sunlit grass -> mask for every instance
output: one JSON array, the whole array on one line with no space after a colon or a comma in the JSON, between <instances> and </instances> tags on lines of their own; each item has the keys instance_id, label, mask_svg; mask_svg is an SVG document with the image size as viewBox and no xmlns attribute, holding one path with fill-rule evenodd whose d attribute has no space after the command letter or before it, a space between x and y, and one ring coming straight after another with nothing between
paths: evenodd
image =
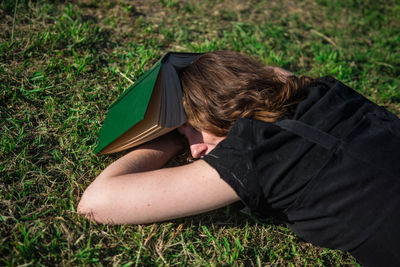
<instances>
[{"instance_id":1,"label":"sunlit grass","mask_svg":"<svg viewBox=\"0 0 400 267\"><path fill-rule=\"evenodd\" d=\"M314 76L333 75L371 99L399 115L400 39L399 2L386 0L384 4L374 1L310 1L181 1L169 0L137 2L133 1L83 1L61 3L22 0L0 2L0 130L0 238L0 264L8 266L21 265L82 265L91 264L124 266L171 265L322 266L357 265L348 253L315 247L301 240L282 224L272 219L266 223L261 223L240 213L240 204L202 215L158 224L134 226L108 226L98 225L79 217L76 212L76 206L83 191L101 170L120 155L97 157L93 152L100 127L108 107L130 83L125 77L135 80L167 51L183 51L200 52L223 49L240 51L259 58L266 64L282 66L295 73ZM185 160L183 155L175 163Z\"/></svg>"}]
</instances>

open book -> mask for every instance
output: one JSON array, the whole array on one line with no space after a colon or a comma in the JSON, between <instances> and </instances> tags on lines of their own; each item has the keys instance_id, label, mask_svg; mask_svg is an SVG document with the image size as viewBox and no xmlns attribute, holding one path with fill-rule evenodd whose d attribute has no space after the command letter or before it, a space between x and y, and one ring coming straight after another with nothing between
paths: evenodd
<instances>
[{"instance_id":1,"label":"open book","mask_svg":"<svg viewBox=\"0 0 400 267\"><path fill-rule=\"evenodd\" d=\"M107 154L116 152L130 148L144 143L169 132L183 124L186 120L182 104L182 90L179 77L184 68L191 64L200 54L196 53L185 53L169 52L154 66L142 76L131 86L110 106L99 135L99 143L94 153Z\"/></svg>"}]
</instances>

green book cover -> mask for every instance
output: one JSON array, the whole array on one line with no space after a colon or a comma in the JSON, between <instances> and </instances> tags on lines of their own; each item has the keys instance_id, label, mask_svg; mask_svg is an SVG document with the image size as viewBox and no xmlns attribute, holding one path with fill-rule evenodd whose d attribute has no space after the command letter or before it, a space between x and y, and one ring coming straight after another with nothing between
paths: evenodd
<instances>
[{"instance_id":1,"label":"green book cover","mask_svg":"<svg viewBox=\"0 0 400 267\"><path fill-rule=\"evenodd\" d=\"M161 102L163 112L161 120L164 127L175 127L180 125L165 125L166 120L164 116L182 116L183 110L181 99L181 89L179 77L182 70L193 62L200 54L196 53L187 53L169 52L161 58L161 60L145 73L132 85L128 89L124 91L118 99L110 105L107 115L103 123L98 139L98 145L94 153L99 153L117 139L138 123L144 119L148 105L154 90L159 90L156 86L157 79L161 79L157 84L163 87L163 99L167 96L164 94L177 94L179 103L164 103L164 101ZM176 114L168 114L171 105L174 105ZM180 111L176 113L176 108L177 104ZM179 118L175 121L182 121L182 118Z\"/></svg>"}]
</instances>

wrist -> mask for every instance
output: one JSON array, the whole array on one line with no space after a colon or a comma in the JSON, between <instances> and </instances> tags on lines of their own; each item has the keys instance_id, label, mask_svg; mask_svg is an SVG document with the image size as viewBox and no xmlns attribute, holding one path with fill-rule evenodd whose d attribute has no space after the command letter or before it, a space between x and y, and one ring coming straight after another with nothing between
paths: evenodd
<instances>
[{"instance_id":1,"label":"wrist","mask_svg":"<svg viewBox=\"0 0 400 267\"><path fill-rule=\"evenodd\" d=\"M174 130L153 140L144 144L139 148L143 149L147 149L156 150L162 152L163 152L172 156L181 151L185 148L186 145L185 140L176 130Z\"/></svg>"}]
</instances>

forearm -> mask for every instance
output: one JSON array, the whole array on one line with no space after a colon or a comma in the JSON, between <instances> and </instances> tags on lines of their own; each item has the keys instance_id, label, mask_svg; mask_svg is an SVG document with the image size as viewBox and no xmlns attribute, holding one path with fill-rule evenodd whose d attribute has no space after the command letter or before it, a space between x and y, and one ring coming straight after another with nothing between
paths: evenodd
<instances>
[{"instance_id":1,"label":"forearm","mask_svg":"<svg viewBox=\"0 0 400 267\"><path fill-rule=\"evenodd\" d=\"M183 149L182 137L174 131L141 146L122 157L108 166L99 176L106 177L113 177L133 173L155 170L160 168L173 156Z\"/></svg>"}]
</instances>

